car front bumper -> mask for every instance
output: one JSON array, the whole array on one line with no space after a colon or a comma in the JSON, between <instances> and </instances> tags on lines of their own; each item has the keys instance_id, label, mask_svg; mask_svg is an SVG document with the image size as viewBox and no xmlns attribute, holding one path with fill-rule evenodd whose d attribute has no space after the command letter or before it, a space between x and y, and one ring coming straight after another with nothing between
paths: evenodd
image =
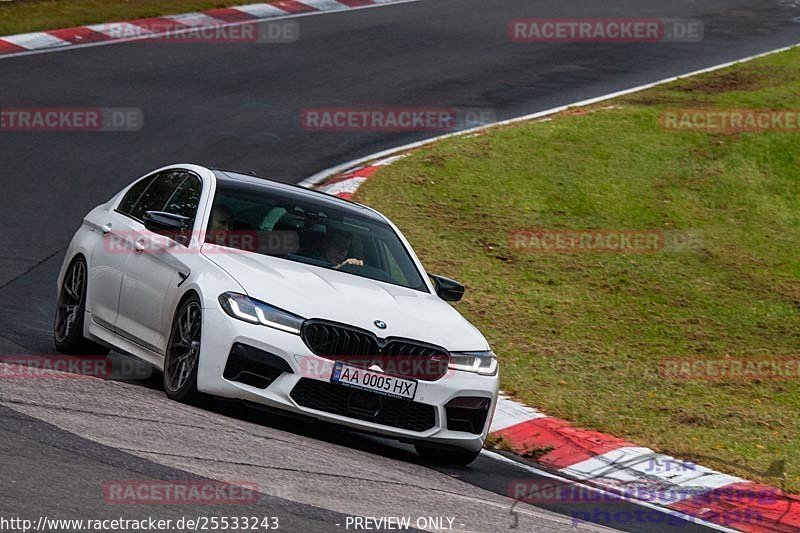
<instances>
[{"instance_id":1,"label":"car front bumper","mask_svg":"<svg viewBox=\"0 0 800 533\"><path fill-rule=\"evenodd\" d=\"M219 308L205 308L203 312L203 326L200 361L198 371L198 389L202 392L222 397L239 399L392 438L408 441L454 446L475 451L479 450L485 441L497 401L498 377L451 370L437 381L419 380L412 408L404 411L416 410L433 412L430 427L419 431L386 424L386 417L343 414L322 410L328 397L312 398L316 390L323 396L325 391L335 392L334 398L340 398L344 386L329 383L334 362L314 355L299 336L263 326L251 324L231 318ZM225 378L223 374L232 348L236 342L276 356L286 362L292 372L281 372L265 389ZM457 397L478 397L490 400L489 411L480 434L447 429L446 404ZM381 409L391 407L397 412L403 409L398 400L389 399L381 403Z\"/></svg>"}]
</instances>

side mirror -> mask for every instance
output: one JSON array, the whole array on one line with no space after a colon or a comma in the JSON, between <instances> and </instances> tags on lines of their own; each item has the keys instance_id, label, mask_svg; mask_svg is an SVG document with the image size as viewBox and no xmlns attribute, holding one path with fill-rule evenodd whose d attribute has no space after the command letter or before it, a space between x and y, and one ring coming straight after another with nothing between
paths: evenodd
<instances>
[{"instance_id":1,"label":"side mirror","mask_svg":"<svg viewBox=\"0 0 800 533\"><path fill-rule=\"evenodd\" d=\"M169 237L178 242L185 245L189 242L187 227L191 218L176 214L158 211L146 211L143 221L145 228L152 232Z\"/></svg>"},{"instance_id":2,"label":"side mirror","mask_svg":"<svg viewBox=\"0 0 800 533\"><path fill-rule=\"evenodd\" d=\"M431 274L430 277L434 282L436 293L442 300L454 302L461 300L465 291L465 287L457 281L441 276Z\"/></svg>"}]
</instances>

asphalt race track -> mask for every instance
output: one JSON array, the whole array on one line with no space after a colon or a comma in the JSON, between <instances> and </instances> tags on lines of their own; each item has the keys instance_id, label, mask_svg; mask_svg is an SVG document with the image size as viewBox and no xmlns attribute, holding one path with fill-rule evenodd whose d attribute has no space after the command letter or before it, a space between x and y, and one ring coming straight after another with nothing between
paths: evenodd
<instances>
[{"instance_id":1,"label":"asphalt race track","mask_svg":"<svg viewBox=\"0 0 800 533\"><path fill-rule=\"evenodd\" d=\"M598 2L514 0L425 0L417 2L300 18L300 41L282 45L126 43L0 60L0 107L133 107L142 109L146 126L136 133L0 133L0 159L4 186L0 201L0 326L0 355L51 354L56 275L65 247L83 215L141 174L168 163L191 162L249 171L293 183L328 166L431 135L437 132L323 133L302 130L300 116L305 107L488 107L500 120L596 96L800 42L800 2L789 0L639 0ZM571 509L515 505L506 496L509 481L535 474L486 454L467 469L434 468L419 461L409 447L288 419L224 402L204 410L169 402L159 389L160 377L129 383L84 379L0 381L0 516L75 518L215 516L251 515L280 517L282 531L344 531L346 516L455 516L454 528L464 531L521 530L526 531L572 531ZM514 43L507 37L510 18L616 17L700 18L705 23L705 39L695 43L596 44ZM259 502L242 506L133 506L105 504L102 487L111 479L185 479L256 480L262 492ZM630 531L671 531L674 526L631 524ZM615 502L608 510L633 509L631 505ZM688 524L682 532L704 528Z\"/></svg>"}]
</instances>

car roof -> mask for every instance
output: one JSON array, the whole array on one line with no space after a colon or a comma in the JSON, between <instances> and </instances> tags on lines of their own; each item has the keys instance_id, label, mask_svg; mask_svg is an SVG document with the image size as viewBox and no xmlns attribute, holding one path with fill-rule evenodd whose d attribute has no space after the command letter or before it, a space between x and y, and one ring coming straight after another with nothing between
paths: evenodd
<instances>
[{"instance_id":1,"label":"car roof","mask_svg":"<svg viewBox=\"0 0 800 533\"><path fill-rule=\"evenodd\" d=\"M386 223L385 219L375 211L365 206L331 195L296 185L284 183L254 175L243 174L235 171L219 169L211 169L214 173L218 182L248 184L269 191L275 191L302 201L315 203L323 207L334 208L348 212L349 214L368 218L375 221Z\"/></svg>"}]
</instances>

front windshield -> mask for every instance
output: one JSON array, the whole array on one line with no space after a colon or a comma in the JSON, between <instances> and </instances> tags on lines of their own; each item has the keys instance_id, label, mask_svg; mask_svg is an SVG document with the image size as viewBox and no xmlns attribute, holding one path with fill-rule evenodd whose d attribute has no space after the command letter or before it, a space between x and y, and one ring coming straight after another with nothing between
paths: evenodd
<instances>
[{"instance_id":1,"label":"front windshield","mask_svg":"<svg viewBox=\"0 0 800 533\"><path fill-rule=\"evenodd\" d=\"M417 268L397 235L387 223L365 216L360 216L349 209L332 206L329 202L315 202L306 197L247 183L219 180L213 204L205 241L213 245L252 252L325 268L426 292L427 288Z\"/></svg>"}]
</instances>

